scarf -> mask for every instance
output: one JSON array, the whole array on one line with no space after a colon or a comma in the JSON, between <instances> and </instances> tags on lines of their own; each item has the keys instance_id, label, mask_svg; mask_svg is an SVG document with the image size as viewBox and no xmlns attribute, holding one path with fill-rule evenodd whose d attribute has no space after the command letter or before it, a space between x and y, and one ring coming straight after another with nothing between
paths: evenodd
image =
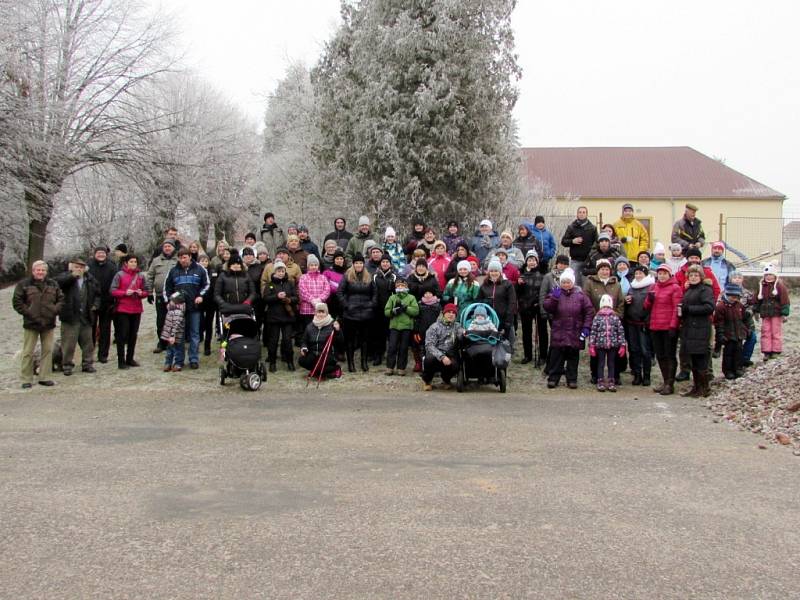
<instances>
[{"instance_id":1,"label":"scarf","mask_svg":"<svg viewBox=\"0 0 800 600\"><path fill-rule=\"evenodd\" d=\"M333 323L333 318L327 313L323 316L318 317L315 312L315 315L312 320L312 322L316 327L320 329Z\"/></svg>"},{"instance_id":2,"label":"scarf","mask_svg":"<svg viewBox=\"0 0 800 600\"><path fill-rule=\"evenodd\" d=\"M422 297L420 301L423 304L427 306L431 306L435 305L439 303L439 299L436 295L431 295L429 299L424 296Z\"/></svg>"}]
</instances>

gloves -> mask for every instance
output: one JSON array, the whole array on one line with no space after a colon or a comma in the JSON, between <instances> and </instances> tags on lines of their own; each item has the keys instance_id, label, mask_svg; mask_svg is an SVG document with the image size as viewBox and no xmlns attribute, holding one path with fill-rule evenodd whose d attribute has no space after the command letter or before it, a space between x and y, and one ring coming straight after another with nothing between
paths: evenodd
<instances>
[{"instance_id":1,"label":"gloves","mask_svg":"<svg viewBox=\"0 0 800 600\"><path fill-rule=\"evenodd\" d=\"M589 337L590 333L590 329L588 328L584 328L581 330L580 337L580 341L582 342L587 338Z\"/></svg>"},{"instance_id":2,"label":"gloves","mask_svg":"<svg viewBox=\"0 0 800 600\"><path fill-rule=\"evenodd\" d=\"M147 296L147 300L148 304L154 304L155 300L155 299L154 295L151 294Z\"/></svg>"},{"instance_id":3,"label":"gloves","mask_svg":"<svg viewBox=\"0 0 800 600\"><path fill-rule=\"evenodd\" d=\"M401 314L405 313L406 309L405 306L401 305L396 305L392 310L393 315L397 316Z\"/></svg>"},{"instance_id":4,"label":"gloves","mask_svg":"<svg viewBox=\"0 0 800 600\"><path fill-rule=\"evenodd\" d=\"M625 357L626 353L626 345L625 347L624 345L619 348L618 355L620 358Z\"/></svg>"},{"instance_id":5,"label":"gloves","mask_svg":"<svg viewBox=\"0 0 800 600\"><path fill-rule=\"evenodd\" d=\"M597 355L596 347L595 345L591 345L589 348L589 353L591 357L596 357Z\"/></svg>"},{"instance_id":6,"label":"gloves","mask_svg":"<svg viewBox=\"0 0 800 600\"><path fill-rule=\"evenodd\" d=\"M560 287L555 287L551 292L551 296L556 299L560 298L561 294L562 291Z\"/></svg>"}]
</instances>

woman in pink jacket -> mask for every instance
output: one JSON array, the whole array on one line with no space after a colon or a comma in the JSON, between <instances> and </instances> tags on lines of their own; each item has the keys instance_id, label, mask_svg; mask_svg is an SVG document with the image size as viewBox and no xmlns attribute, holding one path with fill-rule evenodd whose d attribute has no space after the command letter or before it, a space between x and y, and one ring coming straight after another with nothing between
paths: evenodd
<instances>
[{"instance_id":1,"label":"woman in pink jacket","mask_svg":"<svg viewBox=\"0 0 800 600\"><path fill-rule=\"evenodd\" d=\"M677 360L676 356L680 318L679 309L683 294L683 289L673 276L671 268L666 262L657 267L656 283L648 293L644 305L645 310L650 312L649 322L652 344L662 374L663 384L653 390L663 395L670 395L674 393L674 384L677 368Z\"/></svg>"},{"instance_id":2,"label":"woman in pink jacket","mask_svg":"<svg viewBox=\"0 0 800 600\"><path fill-rule=\"evenodd\" d=\"M300 277L298 282L299 310L299 317L298 330L303 333L315 315L315 306L319 303L326 303L331 293L331 285L329 279L324 276L320 269L320 262L315 255L310 254L307 259L307 272Z\"/></svg>"},{"instance_id":3,"label":"woman in pink jacket","mask_svg":"<svg viewBox=\"0 0 800 600\"><path fill-rule=\"evenodd\" d=\"M111 294L116 302L114 313L114 325L119 369L126 369L130 367L138 367L139 363L135 361L134 356L139 326L143 309L143 299L147 297L148 293L143 275L138 268L138 258L133 255L125 255L122 260L122 269L115 274L110 289Z\"/></svg>"},{"instance_id":4,"label":"woman in pink jacket","mask_svg":"<svg viewBox=\"0 0 800 600\"><path fill-rule=\"evenodd\" d=\"M447 282L446 273L451 261L447 253L447 247L445 242L441 240L436 240L433 245L433 253L428 262L429 269L436 275L440 289L444 289Z\"/></svg>"}]
</instances>

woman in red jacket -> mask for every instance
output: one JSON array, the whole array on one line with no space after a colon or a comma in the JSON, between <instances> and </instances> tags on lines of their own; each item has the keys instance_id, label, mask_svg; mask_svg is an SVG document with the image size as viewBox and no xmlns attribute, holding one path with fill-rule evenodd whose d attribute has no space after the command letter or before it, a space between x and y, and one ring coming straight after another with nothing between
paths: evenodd
<instances>
[{"instance_id":1,"label":"woman in red jacket","mask_svg":"<svg viewBox=\"0 0 800 600\"><path fill-rule=\"evenodd\" d=\"M671 268L667 263L658 266L656 283L645 299L645 310L650 312L649 328L651 333L652 344L662 374L663 384L653 390L663 395L670 395L674 393L674 384L677 367L677 360L676 356L679 326L680 325L679 308L683 294L683 290L673 276Z\"/></svg>"},{"instance_id":2,"label":"woman in red jacket","mask_svg":"<svg viewBox=\"0 0 800 600\"><path fill-rule=\"evenodd\" d=\"M115 275L110 289L112 297L117 301L114 314L114 325L119 369L126 369L130 367L138 367L139 363L134 360L134 355L140 321L143 310L143 299L148 295L144 277L138 267L138 257L131 255L126 255L122 261L122 269Z\"/></svg>"}]
</instances>

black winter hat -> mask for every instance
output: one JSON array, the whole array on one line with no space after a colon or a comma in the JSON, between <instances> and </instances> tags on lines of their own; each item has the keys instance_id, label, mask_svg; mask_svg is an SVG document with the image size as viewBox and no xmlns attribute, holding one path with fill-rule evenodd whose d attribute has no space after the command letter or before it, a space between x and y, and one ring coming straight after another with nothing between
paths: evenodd
<instances>
[{"instance_id":1,"label":"black winter hat","mask_svg":"<svg viewBox=\"0 0 800 600\"><path fill-rule=\"evenodd\" d=\"M556 264L564 264L568 265L570 264L570 260L568 256L564 255L558 255L556 259Z\"/></svg>"},{"instance_id":2,"label":"black winter hat","mask_svg":"<svg viewBox=\"0 0 800 600\"><path fill-rule=\"evenodd\" d=\"M252 247L244 247L241 252L242 257L243 256L248 255L255 256L255 253Z\"/></svg>"},{"instance_id":3,"label":"black winter hat","mask_svg":"<svg viewBox=\"0 0 800 600\"><path fill-rule=\"evenodd\" d=\"M390 255L386 252L384 252L381 257L380 261L386 260L390 262L391 264L392 260L392 259Z\"/></svg>"},{"instance_id":4,"label":"black winter hat","mask_svg":"<svg viewBox=\"0 0 800 600\"><path fill-rule=\"evenodd\" d=\"M115 247L114 251L119 251L125 254L129 253L128 252L128 248L126 244L122 243L120 243Z\"/></svg>"},{"instance_id":5,"label":"black winter hat","mask_svg":"<svg viewBox=\"0 0 800 600\"><path fill-rule=\"evenodd\" d=\"M343 251L339 248L337 246L337 248L333 255L333 259L337 258L338 257L344 257L345 255Z\"/></svg>"},{"instance_id":6,"label":"black winter hat","mask_svg":"<svg viewBox=\"0 0 800 600\"><path fill-rule=\"evenodd\" d=\"M544 216L540 215L537 215L534 220L534 224L543 223L545 223L545 219Z\"/></svg>"},{"instance_id":7,"label":"black winter hat","mask_svg":"<svg viewBox=\"0 0 800 600\"><path fill-rule=\"evenodd\" d=\"M688 250L686 254L687 258L693 256L697 257L702 258L702 252L697 248L692 248Z\"/></svg>"},{"instance_id":8,"label":"black winter hat","mask_svg":"<svg viewBox=\"0 0 800 600\"><path fill-rule=\"evenodd\" d=\"M352 260L353 263L358 262L365 262L364 257L360 252L357 252L354 256Z\"/></svg>"},{"instance_id":9,"label":"black winter hat","mask_svg":"<svg viewBox=\"0 0 800 600\"><path fill-rule=\"evenodd\" d=\"M415 266L416 267L421 265L427 267L428 267L428 263L427 263L426 259L422 258L418 258L416 261Z\"/></svg>"},{"instance_id":10,"label":"black winter hat","mask_svg":"<svg viewBox=\"0 0 800 600\"><path fill-rule=\"evenodd\" d=\"M634 265L632 269L633 273L637 271L642 271L645 275L646 277L649 273L649 268L643 265L636 263L638 264Z\"/></svg>"},{"instance_id":11,"label":"black winter hat","mask_svg":"<svg viewBox=\"0 0 800 600\"><path fill-rule=\"evenodd\" d=\"M448 228L452 226L454 226L460 229L460 225L456 221L452 220L448 222L447 227Z\"/></svg>"}]
</instances>

